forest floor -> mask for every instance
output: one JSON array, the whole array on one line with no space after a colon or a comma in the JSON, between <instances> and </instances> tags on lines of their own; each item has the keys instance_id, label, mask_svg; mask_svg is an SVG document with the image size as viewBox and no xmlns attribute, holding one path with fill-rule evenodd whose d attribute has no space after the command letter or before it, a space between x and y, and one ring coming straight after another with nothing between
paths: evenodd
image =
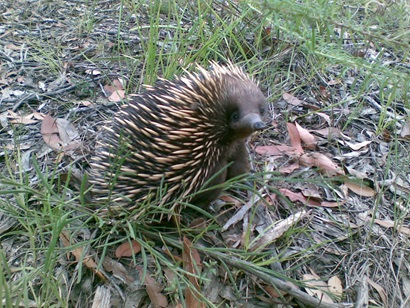
<instances>
[{"instance_id":1,"label":"forest floor","mask_svg":"<svg viewBox=\"0 0 410 308\"><path fill-rule=\"evenodd\" d=\"M410 115L409 7L405 0L388 4L344 5L334 3L316 7L315 2L291 3L286 7L274 1L263 8L247 2L159 1L40 1L7 0L0 3L0 191L0 301L6 307L278 307L410 307ZM208 68L211 61L236 63L257 80L270 105L266 129L249 138L248 146L252 162L254 187L247 193L242 181L227 183L223 196L203 212L188 206L176 221L153 225L125 218L105 220L84 204L84 187L73 186L69 179L86 173L99 131L105 121L109 121L127 99L144 91L144 84L154 84L159 77L169 79L195 69L194 62Z\"/></svg>"}]
</instances>

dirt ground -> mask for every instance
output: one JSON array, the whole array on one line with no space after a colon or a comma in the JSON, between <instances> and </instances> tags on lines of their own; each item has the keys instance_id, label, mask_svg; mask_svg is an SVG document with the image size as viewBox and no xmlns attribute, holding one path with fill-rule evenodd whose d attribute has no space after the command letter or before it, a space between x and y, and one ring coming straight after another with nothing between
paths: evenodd
<instances>
[{"instance_id":1,"label":"dirt ground","mask_svg":"<svg viewBox=\"0 0 410 308\"><path fill-rule=\"evenodd\" d=\"M410 295L409 133L408 106L396 100L387 108L380 104L383 88L369 86L359 98L349 95L366 82L355 68L349 69L341 80L338 65L316 74L309 85L292 92L296 82L288 82L285 73L293 51L294 71L304 81L304 72L315 70L297 51L297 45L282 49L281 61L274 61L255 75L270 104L269 128L249 138L248 144L255 174L261 175L255 187L261 198L250 198L244 189L229 190L209 211L209 216L189 212L182 218L183 230L175 230L173 225L138 228L129 223L127 231L118 231L118 225L91 219L93 210L72 210L72 204L78 205L75 189L65 190L50 180L67 176L71 167L80 174L86 172L102 123L115 114L127 94L143 92L144 62L132 58L141 54L143 38L134 30L136 23L149 25L149 13L143 5L137 15L115 1L84 2L80 1L3 1L0 5L0 141L0 182L3 190L0 201L0 239L4 274L12 298L22 306L36 307L43 296L57 307L146 307L181 307L182 297L191 305L199 305L188 283L208 300L208 305L236 307L296 307L319 306L313 299L320 299L321 307L410 307ZM56 213L63 207L45 207L45 199L52 205L67 202L70 222L57 233L52 220L32 220L34 211ZM195 264L202 268L200 284L190 276L179 285L170 263L182 271L198 274ZM395 59L408 74L410 62L393 53L381 55L383 64ZM43 275L28 275L29 268L53 267L48 282ZM56 278L58 295L45 295L43 285ZM348 50L369 59L375 56L375 49ZM49 265L47 245L55 245L54 266ZM126 252L132 245L146 252L129 257ZM141 232L138 243L126 241L132 232ZM47 181L59 196L47 195ZM192 15L183 20L186 29L193 24ZM22 287L25 280L31 280L29 290ZM278 71L272 79L270 65ZM172 30L166 29L163 36L172 35ZM227 249L219 251L199 247Z\"/></svg>"}]
</instances>

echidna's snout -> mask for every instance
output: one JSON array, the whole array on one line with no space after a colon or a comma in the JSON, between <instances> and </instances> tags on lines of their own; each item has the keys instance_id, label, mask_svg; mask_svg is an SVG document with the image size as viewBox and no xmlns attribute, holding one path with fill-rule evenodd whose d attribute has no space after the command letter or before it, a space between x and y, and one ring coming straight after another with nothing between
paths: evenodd
<instances>
[{"instance_id":1,"label":"echidna's snout","mask_svg":"<svg viewBox=\"0 0 410 308\"><path fill-rule=\"evenodd\" d=\"M250 131L252 133L255 131L261 130L265 128L267 126L266 125L263 121L260 115L256 113L251 113L246 115L245 115L242 120L244 126L247 127Z\"/></svg>"},{"instance_id":2,"label":"echidna's snout","mask_svg":"<svg viewBox=\"0 0 410 308\"><path fill-rule=\"evenodd\" d=\"M259 114L253 113L244 117L246 122L247 120L249 124L253 131L257 131L265 129L267 126L263 120L261 118ZM248 120L247 118L248 116Z\"/></svg>"},{"instance_id":3,"label":"echidna's snout","mask_svg":"<svg viewBox=\"0 0 410 308\"><path fill-rule=\"evenodd\" d=\"M232 123L231 126L235 133L233 134L239 139L246 138L256 131L258 131L262 130L266 128L266 125L262 118L260 114L256 113L251 113L244 115L240 120L235 123Z\"/></svg>"}]
</instances>

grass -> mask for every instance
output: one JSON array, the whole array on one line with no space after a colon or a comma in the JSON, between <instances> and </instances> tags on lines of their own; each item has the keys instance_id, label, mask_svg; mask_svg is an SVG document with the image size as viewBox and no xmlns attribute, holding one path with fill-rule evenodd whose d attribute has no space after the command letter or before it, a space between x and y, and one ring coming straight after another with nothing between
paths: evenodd
<instances>
[{"instance_id":1,"label":"grass","mask_svg":"<svg viewBox=\"0 0 410 308\"><path fill-rule=\"evenodd\" d=\"M184 304L185 290L196 288L185 262L178 258L183 246L176 238L188 237L200 253L204 272L196 277L205 290L215 288L222 272L226 275L224 283L239 301L244 299L242 283L255 281L252 275L260 275L257 284L266 296L266 275L303 287L302 273L314 271L312 259L317 258L332 269L319 275L324 279L338 273L346 287L354 285L357 273L366 273L384 288L390 305L404 308L408 300L396 288L401 278L380 265L371 267L385 258L383 250L398 256L409 252L409 242L396 230L389 233L375 223L374 219L388 219L408 226L409 199L395 182L387 186L393 175L404 178L410 173L408 143L399 137L397 127L401 126L410 109L409 94L410 75L408 71L409 62L410 8L406 1L387 2L361 1L257 1L223 2L170 0L166 1L123 1L119 3L86 2L81 9L69 6L69 2L58 1L53 18L61 23L52 31L34 15L25 35L15 21L21 8L10 8L6 24L19 35L16 40L27 48L23 60L35 64L38 75L27 69L22 76L34 78L33 89L39 80L48 85L67 73L71 81L90 85L83 96L94 99L100 96L100 85L109 80L113 72L127 81L127 93L141 92L144 84L154 84L159 77L168 78L194 69L194 62L207 67L210 60L222 61L231 60L241 65L258 79L274 109L276 122L295 120L314 129L317 112L330 114L332 124L355 139L358 135L378 141L364 158L375 186L381 186L379 196L370 201L359 198L354 201L364 206L357 213L370 213L374 220L359 231L346 222L354 214L314 208L318 216L293 226L276 240L274 248L252 251L249 247L255 239L251 225L260 213L254 208L247 228L236 242L246 243L233 248L221 240L220 247L204 247L202 243L221 228L219 217L190 208L189 216L206 218L206 229L199 230L190 226L183 220L169 226L153 226L134 222L124 218L114 222L101 219L81 205L81 197L60 176L79 160L58 160L53 153L44 152L38 145L42 143L41 135L23 126L14 125L0 132L5 141L0 161L0 210L9 225L0 232L0 299L5 307L81 307L90 305L96 286L103 283L85 262L92 255L99 269L103 268L104 259L111 257L120 243L135 240L141 245L141 253L130 260L141 272L141 277L150 276L162 285L171 305ZM77 98L70 96L26 103L21 109L23 114L38 110L64 117ZM309 104L316 104L317 110L281 108L282 93L290 93ZM28 139L34 133L34 150L28 163L25 151L16 146L12 151L5 147ZM277 176L268 183L272 186L290 183L296 187L312 180L302 174L295 180ZM287 201L282 209L269 209L281 219L301 210L296 204ZM91 130L90 121L77 112L71 120L84 128L83 139ZM91 79L84 73L86 65L101 70L101 78ZM40 15L49 9L49 1L38 1L34 10ZM345 290L343 301L352 302L357 297L350 287ZM286 138L273 131L264 144L276 139L286 144ZM383 302L382 297L373 288L369 295L380 306ZM198 297L208 307L216 306L204 293ZM61 238L62 231L69 231L70 243L63 246ZM387 158L385 164L375 165L372 156ZM343 164L361 165L355 160L342 157ZM122 285L115 273L108 273L112 282ZM336 237L326 229L327 224L339 232ZM320 226L319 216L325 223L319 233L313 226ZM395 268L397 260L390 256L389 266ZM375 229L379 230L387 240L380 239ZM334 156L339 155L337 147L332 145ZM366 109L373 112L367 117L362 115ZM314 179L324 192L327 187ZM232 299L225 299L221 305L232 303ZM66 10L67 19L58 20ZM13 66L22 67L17 58ZM226 185L241 187L241 182ZM258 181L257 188L264 187L262 181ZM336 264L344 264L345 272ZM78 258L71 253L78 250Z\"/></svg>"}]
</instances>

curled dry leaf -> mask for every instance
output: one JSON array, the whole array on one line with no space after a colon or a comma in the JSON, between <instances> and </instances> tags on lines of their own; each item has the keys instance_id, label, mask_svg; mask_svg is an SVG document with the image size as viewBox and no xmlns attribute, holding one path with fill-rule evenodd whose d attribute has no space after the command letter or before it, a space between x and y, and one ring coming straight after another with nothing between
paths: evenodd
<instances>
[{"instance_id":1,"label":"curled dry leaf","mask_svg":"<svg viewBox=\"0 0 410 308\"><path fill-rule=\"evenodd\" d=\"M344 175L345 174L343 170L332 161L331 159L324 155L320 153L314 152L310 153L308 153L301 155L299 159L299 163L304 166L308 166L310 167L312 166L317 167L319 172L328 176Z\"/></svg>"},{"instance_id":2,"label":"curled dry leaf","mask_svg":"<svg viewBox=\"0 0 410 308\"><path fill-rule=\"evenodd\" d=\"M295 123L296 127L299 133L300 138L305 144L308 150L313 150L316 148L316 144L315 137L306 129L302 127L296 122Z\"/></svg>"},{"instance_id":3,"label":"curled dry leaf","mask_svg":"<svg viewBox=\"0 0 410 308\"><path fill-rule=\"evenodd\" d=\"M306 205L313 207L317 206L324 207L338 207L342 205L346 201L335 202L331 202L315 200L315 199L304 196L303 193L299 192L292 192L291 190L285 189L280 189L279 191L285 196L289 198L292 202L294 202L298 201Z\"/></svg>"},{"instance_id":4,"label":"curled dry leaf","mask_svg":"<svg viewBox=\"0 0 410 308\"><path fill-rule=\"evenodd\" d=\"M314 130L314 132L326 138L335 139L339 137L342 137L343 139L350 140L351 138L343 134L340 129L333 127L329 127L322 129L318 130Z\"/></svg>"},{"instance_id":5,"label":"curled dry leaf","mask_svg":"<svg viewBox=\"0 0 410 308\"><path fill-rule=\"evenodd\" d=\"M58 129L59 135L64 144L68 144L74 140L75 139L79 137L79 134L77 130L72 123L65 119L58 118L57 117L56 122Z\"/></svg>"},{"instance_id":6,"label":"curled dry leaf","mask_svg":"<svg viewBox=\"0 0 410 308\"><path fill-rule=\"evenodd\" d=\"M122 100L125 96L125 91L123 85L121 81L117 79L116 79L112 81L112 85L105 85L104 88L105 91L108 95L108 100L112 102L117 102Z\"/></svg>"},{"instance_id":7,"label":"curled dry leaf","mask_svg":"<svg viewBox=\"0 0 410 308\"><path fill-rule=\"evenodd\" d=\"M10 110L2 114L2 117L4 114L6 118L10 119L10 122L16 124L31 124L36 123L44 119L45 115L41 113L36 112L26 115L22 116Z\"/></svg>"},{"instance_id":8,"label":"curled dry leaf","mask_svg":"<svg viewBox=\"0 0 410 308\"><path fill-rule=\"evenodd\" d=\"M111 289L103 285L102 286L98 286L96 290L94 295L92 307L90 308L97 308L95 307L102 308L110 308L111 306Z\"/></svg>"},{"instance_id":9,"label":"curled dry leaf","mask_svg":"<svg viewBox=\"0 0 410 308\"><path fill-rule=\"evenodd\" d=\"M291 143L292 147L294 147L297 151L299 153L304 153L303 149L301 145L301 139L298 131L296 127L293 123L287 123L287 127Z\"/></svg>"},{"instance_id":10,"label":"curled dry leaf","mask_svg":"<svg viewBox=\"0 0 410 308\"><path fill-rule=\"evenodd\" d=\"M56 119L50 116L51 115L46 115L42 122L41 129L42 137L46 144L56 152L73 150L78 147L81 143L77 140L79 135L79 134L75 127L68 121L64 119Z\"/></svg>"}]
</instances>

